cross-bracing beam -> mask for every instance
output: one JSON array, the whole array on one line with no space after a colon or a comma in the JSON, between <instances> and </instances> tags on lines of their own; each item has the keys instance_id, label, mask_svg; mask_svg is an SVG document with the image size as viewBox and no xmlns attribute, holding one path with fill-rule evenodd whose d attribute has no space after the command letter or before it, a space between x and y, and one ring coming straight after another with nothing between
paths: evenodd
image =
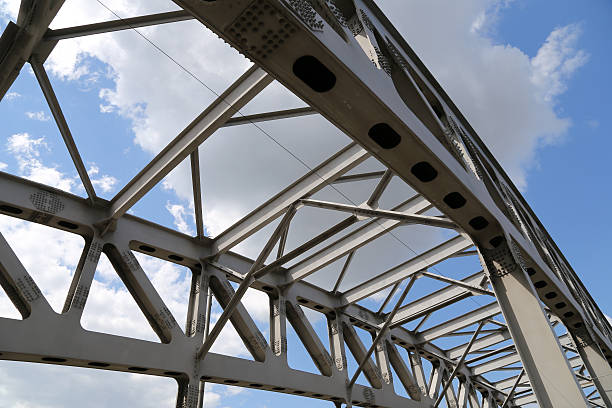
<instances>
[{"instance_id":1,"label":"cross-bracing beam","mask_svg":"<svg viewBox=\"0 0 612 408\"><path fill-rule=\"evenodd\" d=\"M493 302L465 314L452 319L450 319L445 322L421 332L419 338L425 341L430 341L446 335L455 331L469 326L478 322L498 315L501 311L497 303L498 302Z\"/></svg>"},{"instance_id":2,"label":"cross-bracing beam","mask_svg":"<svg viewBox=\"0 0 612 408\"><path fill-rule=\"evenodd\" d=\"M343 176L337 178L334 182L334 184L351 183L356 181L360 181L376 179L380 179L385 173L385 171L373 171L375 172L360 173Z\"/></svg>"},{"instance_id":3,"label":"cross-bracing beam","mask_svg":"<svg viewBox=\"0 0 612 408\"><path fill-rule=\"evenodd\" d=\"M46 41L55 41L85 36L144 27L188 20L192 20L194 16L183 10L159 13L142 16L126 18L116 20L51 30L48 30L44 35L43 39Z\"/></svg>"},{"instance_id":4,"label":"cross-bracing beam","mask_svg":"<svg viewBox=\"0 0 612 408\"><path fill-rule=\"evenodd\" d=\"M387 271L381 273L362 284L349 290L344 293L346 300L350 303L357 301L372 295L399 281L403 280L411 275L427 269L441 262L454 254L472 246L471 240L463 235L458 235L449 240Z\"/></svg>"},{"instance_id":5,"label":"cross-bracing beam","mask_svg":"<svg viewBox=\"0 0 612 408\"><path fill-rule=\"evenodd\" d=\"M288 109L270 112L267 112L249 115L242 115L237 117L233 117L226 121L226 123L221 127L229 127L243 125L289 118L293 118L318 114L312 107L303 107L301 108Z\"/></svg>"},{"instance_id":6,"label":"cross-bracing beam","mask_svg":"<svg viewBox=\"0 0 612 408\"><path fill-rule=\"evenodd\" d=\"M288 272L292 281L303 279L339 258L398 227L402 223L395 220L372 220L363 226L341 238L291 267ZM431 204L426 200L419 196L415 196L405 202L393 208L393 211L414 213L419 214L431 208Z\"/></svg>"},{"instance_id":7,"label":"cross-bracing beam","mask_svg":"<svg viewBox=\"0 0 612 408\"><path fill-rule=\"evenodd\" d=\"M481 321L478 326L468 344L465 351L458 361L453 371L446 381L446 383L443 388L439 395L434 404L434 408L438 407L442 399L452 383L452 381L455 377L459 371L461 366L465 360L466 357L469 352L470 348L478 336L481 330L485 323L485 321Z\"/></svg>"},{"instance_id":8,"label":"cross-bracing beam","mask_svg":"<svg viewBox=\"0 0 612 408\"><path fill-rule=\"evenodd\" d=\"M303 199L299 202L304 205L320 208L352 213L359 216L396 220L406 224L420 224L430 226L445 228L456 229L456 225L449 220L438 217L404 213L393 211L365 208L357 206L310 199Z\"/></svg>"},{"instance_id":9,"label":"cross-bracing beam","mask_svg":"<svg viewBox=\"0 0 612 408\"><path fill-rule=\"evenodd\" d=\"M452 284L412 302L400 309L393 322L393 326L401 325L416 319L420 317L428 315L447 306L451 305L473 295L473 291ZM485 277L483 271L480 271L463 279L462 282L471 286L479 286Z\"/></svg>"},{"instance_id":10,"label":"cross-bracing beam","mask_svg":"<svg viewBox=\"0 0 612 408\"><path fill-rule=\"evenodd\" d=\"M30 64L46 99L68 151L77 170L79 176L91 203L95 204L96 195L95 191L71 133L61 108L43 65L36 57L30 58Z\"/></svg>"},{"instance_id":11,"label":"cross-bracing beam","mask_svg":"<svg viewBox=\"0 0 612 408\"><path fill-rule=\"evenodd\" d=\"M386 331L390 325L392 319L396 312L403 302L408 293L416 280L416 276L412 276L404 289L392 311L386 319L383 325L373 341L372 344L361 361L359 363L358 367L350 381L347 387L350 389L353 385L359 376L365 364L366 364L379 342L386 333Z\"/></svg>"},{"instance_id":12,"label":"cross-bracing beam","mask_svg":"<svg viewBox=\"0 0 612 408\"><path fill-rule=\"evenodd\" d=\"M153 254L170 253L179 254L187 259L196 259L202 255L203 247L193 243L191 238L126 215L113 234L114 237L126 236L157 249ZM60 200L68 212L77 218L67 218L72 223L79 225L79 231L93 231L93 225L103 213L103 209L88 207L81 199L60 191L54 191L55 197ZM37 210L28 198L39 190L35 183L30 182L26 185L9 176L0 176L0 184L3 189L14 192L14 200L11 204L22 209L24 218L30 217L30 212ZM242 308L236 320L232 321L257 361L267 361L265 341L261 340L254 325L248 322L247 311ZM305 283L295 282L289 290L333 309L338 302L338 295L333 295ZM149 367L147 373L182 371L176 364L159 366L150 362L133 360L124 366L112 365L113 369L128 371L129 367ZM242 281L247 268L251 267L253 261L246 262L233 254L225 254L218 260L232 267L239 267L239 271L232 275L237 282ZM110 356L92 356L92 360L85 361L84 357L77 358L67 350L59 349L49 349L47 355L67 356L70 364L87 366L88 361L97 361L101 363L108 359L117 362ZM346 319L363 319L367 311L360 306L352 305L343 311L335 308L337 314L344 315ZM402 327L390 328L389 335L398 346L400 342L414 342L415 340ZM219 288L225 290L227 284L215 283L216 295L223 306L227 306L233 295L234 290L220 293ZM236 378L236 373L230 376L230 369L206 371L205 375L214 374L213 382L222 382L227 378ZM258 278L252 285L274 285L281 273L277 271ZM235 367L232 359L220 361L216 354L208 352L204 361L217 361L229 367ZM444 356L444 352L431 344L422 344L423 349L436 355ZM258 382L247 375L238 376L241 385L247 385ZM384 322L371 314L368 321L372 327L378 327ZM363 387L355 383L354 395L361 395ZM381 406L385 406L384 399L376 390L375 395ZM56 219L52 218L45 221L48 225L57 227ZM172 345L184 335L173 336ZM278 382L273 382L275 388L282 384L281 375ZM345 391L331 393L343 397ZM75 337L73 341L84 341L82 337ZM125 348L114 341L105 340L120 347ZM391 358L391 363L397 366L398 362ZM203 331L206 323L198 324ZM413 387L413 400L417 400L415 392ZM225 266L225 273L233 272ZM159 351L149 350L153 354L159 354ZM39 357L27 357L32 361ZM341 391L346 386L342 381ZM369 372L374 372L375 368L371 367ZM60 325L60 329L69 330ZM420 377L415 375L415 382ZM409 381L408 377L401 381ZM203 302L202 309L206 309Z\"/></svg>"},{"instance_id":13,"label":"cross-bracing beam","mask_svg":"<svg viewBox=\"0 0 612 408\"><path fill-rule=\"evenodd\" d=\"M511 400L514 393L516 389L519 384L522 377L524 373L524 368L517 377L515 382L509 392L506 398L500 408L506 408Z\"/></svg>"},{"instance_id":14,"label":"cross-bracing beam","mask_svg":"<svg viewBox=\"0 0 612 408\"><path fill-rule=\"evenodd\" d=\"M351 144L312 170L252 212L220 234L215 239L216 252L222 253L227 251L271 222L284 212L289 206L305 196L313 194L326 186L338 177L347 172L369 157L368 153L356 144Z\"/></svg>"},{"instance_id":15,"label":"cross-bracing beam","mask_svg":"<svg viewBox=\"0 0 612 408\"><path fill-rule=\"evenodd\" d=\"M393 172L387 168L382 176L379 181L379 182L366 202L366 205L372 208L378 208L378 202L381 197L387 188L393 177Z\"/></svg>"},{"instance_id":16,"label":"cross-bracing beam","mask_svg":"<svg viewBox=\"0 0 612 408\"><path fill-rule=\"evenodd\" d=\"M175 167L218 129L235 113L264 89L268 85L272 82L272 78L263 70L254 65L225 91L171 142L111 200L109 219L115 221L120 217L170 172Z\"/></svg>"},{"instance_id":17,"label":"cross-bracing beam","mask_svg":"<svg viewBox=\"0 0 612 408\"><path fill-rule=\"evenodd\" d=\"M9 22L0 39L0 99L2 99L17 77L26 61L30 59L35 48L40 42L48 27L64 3L64 0L22 0L20 5L17 23Z\"/></svg>"},{"instance_id":18,"label":"cross-bracing beam","mask_svg":"<svg viewBox=\"0 0 612 408\"><path fill-rule=\"evenodd\" d=\"M431 207L430 201L451 219L453 224L465 233L457 237L465 237L469 246L462 249L448 248L446 253L438 248L426 252L393 269L375 277L371 280L342 294L316 293L320 300L319 306L338 313L340 305L347 308L342 312L345 316L348 310L359 309L360 313L349 318L357 321L370 320L370 327L390 326L391 339L409 344L420 342L419 346L428 353L429 358L440 359L446 364L452 364L449 354L456 353L459 349L452 350L447 353L421 338L425 333L433 338L455 334L467 322L472 322L477 315L494 311L483 311L479 309L420 333L416 338L401 327L402 323L412 320L419 313L425 319L434 311L454 303L459 299L478 294L491 294L482 286L486 281L458 281L433 274L429 277L449 282L449 287L443 289L442 295L427 296L416 302L422 305L430 304L426 310L412 311L409 305L397 311L396 320L389 318L384 322L379 319L384 318L359 307L354 303L392 285L398 287L401 280L407 278L415 279L417 275L426 273L428 263L433 265L450 257L463 256L472 244L489 249L500 230L512 237L525 258L535 269L536 274L546 276L548 286L559 290L556 302L562 297L577 313L575 319L591 319L595 322L594 335L602 342L601 347L609 347L608 340L600 335L610 329L601 323L601 317L593 307L578 307L578 303L587 304L589 299L572 298L568 293L563 276L551 275L551 269L560 265L546 265L534 248L540 244L529 235L532 230L524 228L525 222L538 225L528 208L512 208L512 212L501 211L488 195L500 187L490 188L492 181L486 178L494 175L498 178L504 178L503 171L497 168L493 158L487 156L487 151L474 135L453 136L451 148L440 143L439 139L447 130L441 128L452 120L438 112L449 114L451 110L470 134L472 131L433 80L410 52L406 55L406 47L398 43L397 37L374 6L369 1L352 3L358 12L357 19L363 27L363 37L353 50L347 51L344 44L332 44L329 36L320 37L291 11L286 4L273 1L264 1L267 5L287 19L303 47L283 51L284 55L274 54L266 62L257 56L253 58L293 90L315 110L321 113L367 149L358 152L358 158L341 168L325 168L325 177L316 171L309 173L310 179L300 184L304 179L300 180L246 217L213 242L213 247L203 251L201 246L192 252L192 261L211 255L223 258L229 249L281 215L299 199L309 199L310 195L339 178L371 153L388 168L383 173L375 176L381 178L377 188L366 203L375 219L364 229L355 234L349 234L287 270L282 269L283 265L317 244L341 231L344 224L329 230L329 235L322 235L285 255L280 244L276 263L264 266L261 262L256 269L267 274L262 279L272 275L274 279L266 281L268 288L278 286L291 291L300 290L301 296L312 292L308 284L299 281L340 257L353 253L356 249L400 224L397 213L407 212L418 215ZM296 55L307 50L323 61L323 65L337 73L341 72L347 75L335 76L338 86L326 92L324 97L315 94L294 78L296 70L284 68ZM153 326L157 324L162 340L180 338L168 325L169 320L160 319L163 303L158 302L137 268L131 268L129 262L121 268L132 288L135 297L139 299ZM352 69L353 57L345 52L359 52L362 46L371 50L376 48L383 52L374 59L376 69L384 70L386 58L396 76L389 74L392 82L409 111L396 110L402 104L389 99L393 92L382 91L380 86L387 78L383 76L375 80L362 76L368 70ZM376 202L387 185L392 174L411 184L428 199L417 197L420 203L410 211L400 206L389 211L376 209ZM245 12L238 7L232 10L227 9L227 2L208 5L206 17L202 17L202 5L194 5L187 1L178 1L194 15L222 36L229 37L229 42L251 56L249 49L244 49L225 31L237 13ZM133 181L127 188L136 187L132 194L122 190L125 195L120 204L115 200L110 204L111 219L116 219L163 177L163 172L177 165L171 157L168 161L162 160L162 168L152 171L151 178L141 172L142 179ZM401 144L393 147L377 147L376 127L368 123L370 115L377 116L388 136L390 129L399 135ZM232 118L226 115L219 125L244 123L299 115L306 112L279 112L249 118ZM437 367L434 384L430 384L430 389L438 392L445 380L447 389L452 378L443 367ZM156 242L147 247L159 251L168 244L158 237L164 233L158 232L149 237L141 235L138 241L142 243ZM503 327L497 332L474 341L473 349L478 345L492 344L505 336ZM447 188L451 188L464 199L464 209L453 208L447 201ZM234 369L246 367L226 359L217 374L216 379L227 378L230 366ZM357 402L373 404L364 395L374 395L379 399L377 405L385 406L387 401L380 393L357 387L358 394L363 393L365 400ZM477 378L469 367L465 367L472 382L481 385L496 394L496 389L485 381ZM333 29L348 42L355 41L349 32L341 24ZM335 18L332 13L326 14L322 12L327 6L321 6L313 12L325 14L324 30L329 29L325 24L333 24ZM368 378L378 384L375 364L368 361ZM521 231L507 217L507 213L520 215L522 224ZM233 274L230 267L222 266L223 270L243 284L245 273ZM477 214L489 224L483 228L475 228L472 222ZM97 214L97 221L107 215L104 208L92 209L86 214ZM94 222L80 220L73 224L80 228L90 228ZM502 309L505 315L520 307L506 303ZM191 377L188 388L182 387L186 402L193 381L200 381ZM361 354L366 353L353 335L353 347ZM52 224L58 221L57 217L51 216L37 221ZM454 390L438 394L445 394L450 403L455 401ZM463 391L463 399L473 399L473 389ZM235 301L226 294L226 306L239 303L239 295ZM185 157L194 150L188 145L179 153ZM265 360L268 354L262 349L257 361ZM374 177L373 175L355 175L354 180ZM556 255L545 261L564 262ZM191 251L178 246L174 252L183 253ZM484 405L493 403L491 396L486 396ZM22 196L19 208L30 208L28 204L24 205ZM133 225L130 217L124 217L127 225ZM284 228L280 235L282 241L288 230ZM470 176L485 183L487 190ZM213 360L218 357L213 353L205 357ZM127 251L127 242L121 242L123 251ZM261 284L255 278L248 286ZM532 293L530 300L536 299L540 294ZM402 81L401 86L397 86L398 74ZM457 205L460 200L455 197L452 205ZM351 112L342 112L349 104ZM468 352L466 347L462 347L461 354ZM120 264L126 260L122 257L116 264ZM317 387L326 388L322 383L317 383ZM238 258L232 258L234 262L243 262ZM331 46L335 51L323 50ZM406 204L415 205L414 201L410 200ZM167 256L170 251L163 251L163 256ZM225 21L220 27L216 27L220 21ZM144 172L151 170L153 166L145 168ZM432 175L434 179L423 181ZM198 230L198 236L202 239L202 233ZM410 265L422 261L422 265ZM351 208L352 212L363 210ZM550 245L546 251L555 249ZM234 315L229 310L230 320ZM340 102L352 101L347 105ZM438 218L438 222L447 220ZM136 247L140 244L128 244ZM27 20L20 18L21 23Z\"/></svg>"},{"instance_id":19,"label":"cross-bracing beam","mask_svg":"<svg viewBox=\"0 0 612 408\"><path fill-rule=\"evenodd\" d=\"M433 279L452 284L453 285L464 288L472 292L479 294L494 296L493 292L487 289L481 288L483 287L468 284L462 281L450 278L442 275L436 274L426 271L422 271L421 276L429 277Z\"/></svg>"}]
</instances>

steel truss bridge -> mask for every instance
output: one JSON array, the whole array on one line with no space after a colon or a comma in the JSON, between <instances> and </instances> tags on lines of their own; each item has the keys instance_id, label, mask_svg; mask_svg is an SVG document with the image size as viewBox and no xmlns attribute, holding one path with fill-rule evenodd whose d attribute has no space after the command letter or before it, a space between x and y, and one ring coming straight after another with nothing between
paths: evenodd
<instances>
[{"instance_id":1,"label":"steel truss bridge","mask_svg":"<svg viewBox=\"0 0 612 408\"><path fill-rule=\"evenodd\" d=\"M404 407L513 407L536 404L542 407L612 407L612 328L541 223L465 118L372 0L174 0L182 10L54 30L47 28L63 4L63 0L22 0L17 22L8 24L0 40L0 97L4 96L27 61L31 65L88 195L84 198L0 172L0 213L81 235L86 243L61 314L55 313L4 238L0 236L0 283L22 315L24 320L0 319L0 359L75 366L170 377L178 382L177 407L202 407L204 382L236 385L330 401L337 406ZM254 66L243 74L109 201L97 197L42 63L63 39L178 21L195 18L252 61ZM353 141L214 238L204 236L198 150L214 132L223 127L314 114L321 115ZM108 257L162 343L157 343L83 330L79 323L101 252ZM184 159L191 161L197 236L188 236L125 213ZM403 262L388 270L372 270L370 279L341 293L337 290L355 253L374 240L415 224L453 232L450 239L417 255L397 254ZM136 260L135 250L191 268L192 280L187 321L183 331ZM346 213L346 218L290 251L284 249L292 218L306 207ZM309 107L244 116L235 114L275 79L305 102ZM324 187L376 178L377 184L366 202L354 205L312 198ZM270 310L269 340L264 337L240 300L249 287L269 294ZM229 320L253 357L252 361L210 352L211 346ZM320 373L316 374L292 369L287 362L287 320L294 328ZM478 257L483 269L459 280L437 273L435 266L456 257ZM235 246L275 220L276 227L255 261L232 251ZM418 193L389 208L379 208L378 201L393 177L406 183ZM338 281L330 291L304 280L334 261L344 259ZM427 318L469 297L484 299L477 308L464 304L464 313L427 328ZM303 312L306 307L326 314L329 338L322 341ZM446 285L435 292L416 295L410 290L417 279L437 279ZM351 171L371 156L378 160L386 170L366 173ZM359 302L392 287L378 310L369 310ZM209 327L211 293L224 310L213 327ZM439 339L462 335L466 342L450 349L439 346ZM369 330L373 342L366 344L355 328ZM349 371L346 354L350 351L359 367ZM396 394L393 382L401 383L407 396ZM362 372L368 386L355 381Z\"/></svg>"}]
</instances>

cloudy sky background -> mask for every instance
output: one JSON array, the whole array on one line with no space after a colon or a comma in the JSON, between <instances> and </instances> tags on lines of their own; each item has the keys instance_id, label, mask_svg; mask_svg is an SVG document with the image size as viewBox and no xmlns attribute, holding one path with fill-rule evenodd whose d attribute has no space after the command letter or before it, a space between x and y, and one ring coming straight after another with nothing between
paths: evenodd
<instances>
[{"instance_id":1,"label":"cloudy sky background","mask_svg":"<svg viewBox=\"0 0 612 408\"><path fill-rule=\"evenodd\" d=\"M603 95L611 83L597 75L608 60L601 40L603 21L612 16L609 3L593 1L591 11L563 2L543 2L549 6L518 0L413 1L384 0L380 6L453 99L525 195L605 312L612 308L604 292L610 281L601 269L610 241L597 221L574 217L575 213L604 214L611 195L596 188L606 184L605 151L612 147L604 134L606 114ZM61 41L45 65L93 182L99 195L109 199L216 96L132 31ZM234 127L217 132L200 150L206 228L210 236L218 233L308 170L255 128ZM176 390L172 381L144 376L1 362L0 407L57 407L74 405L85 396L95 406L159 407L162 400L172 406ZM0 169L80 195L84 193L30 69L26 66L0 107L1 129ZM1 216L0 229L56 310L61 306L83 246L82 238ZM138 29L219 94L251 64L195 21ZM84 328L157 341L154 335L107 261L101 260L82 321ZM190 234L194 231L189 167L184 162L134 208L133 213ZM311 167L349 143L348 138L315 116L261 126ZM139 255L139 261L179 321L184 321L190 276L179 267ZM95 0L68 0L51 27L57 28L116 18ZM240 406L256 395L261 407L280 404L278 397L209 384L206 407ZM304 105L277 84L273 84L242 111L249 113ZM103 1L107 6L122 17L176 9L170 1ZM317 211L296 217L289 247L339 218ZM365 279L374 254L403 248L390 238L361 251L362 271L356 270L350 284ZM397 233L417 252L447 236L424 228ZM268 316L266 297L253 291L248 293L245 304L264 331ZM245 349L230 328L213 350L247 358ZM387 208L408 197L410 190L396 183L380 204ZM19 1L0 0L0 29L10 19L15 20ZM254 256L268 228L239 247L246 255ZM341 187L352 200L362 201L372 183L356 188ZM0 316L18 318L12 304L0 292ZM345 200L333 191L323 191L320 196L332 200ZM405 260L388 256L388 267ZM376 162L368 161L361 168L377 168ZM313 401L296 399L296 403L312 405ZM46 246L32 245L32 237ZM463 277L477 270L462 270ZM106 308L110 298L116 307Z\"/></svg>"}]
</instances>

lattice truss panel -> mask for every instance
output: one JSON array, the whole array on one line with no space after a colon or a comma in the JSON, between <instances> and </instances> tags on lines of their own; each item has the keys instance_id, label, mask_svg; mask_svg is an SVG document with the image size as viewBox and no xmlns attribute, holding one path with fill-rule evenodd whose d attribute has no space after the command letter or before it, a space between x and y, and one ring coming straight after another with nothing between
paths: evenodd
<instances>
[{"instance_id":1,"label":"lattice truss panel","mask_svg":"<svg viewBox=\"0 0 612 408\"><path fill-rule=\"evenodd\" d=\"M34 71L89 197L83 198L0 172L0 213L80 235L86 242L61 313L56 313L4 238L0 236L0 283L24 319L0 319L0 354L1 359L85 367L169 377L178 381L177 407L201 407L205 382L235 385L326 400L336 404L388 407L513 407L537 403L543 407L611 406L612 329L554 243L494 158L443 90L371 0L176 0L179 11L54 30L47 29L63 1L23 0L17 24L10 23L0 39L0 93L3 97L27 61ZM42 63L62 39L196 18L254 63L252 68L239 78L109 201L97 197ZM345 135L348 144L215 237L205 236L202 215L199 152L207 147L206 140L218 130L231 125L252 126L257 122L294 118L319 114ZM85 330L79 325L101 254L107 257L161 341L157 343ZM184 159L191 162L197 234L193 238L126 213ZM133 254L138 251L189 268L193 276L183 331ZM245 115L237 112L276 80L306 103L307 107ZM248 288L266 293L270 301L269 338L264 336L241 300ZM226 323L231 322L252 357L252 361L209 351ZM319 370L318 374L292 369L288 364L287 320ZM322 339L307 317L306 308L324 314L329 332ZM232 251L255 235L260 253L254 260ZM441 238L432 245L413 252L407 241L423 234ZM307 213L318 230L308 237L291 225ZM381 249L384 262L368 247L381 242L398 244L393 256ZM212 297L224 310L213 326L209 321ZM358 201L341 191L362 191ZM362 262L361 277L354 277Z\"/></svg>"}]
</instances>

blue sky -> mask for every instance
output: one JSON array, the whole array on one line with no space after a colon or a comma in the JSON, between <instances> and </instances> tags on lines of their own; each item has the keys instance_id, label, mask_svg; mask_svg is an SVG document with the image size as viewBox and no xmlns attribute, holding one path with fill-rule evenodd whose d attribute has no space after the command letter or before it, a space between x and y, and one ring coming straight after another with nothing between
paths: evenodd
<instances>
[{"instance_id":1,"label":"blue sky","mask_svg":"<svg viewBox=\"0 0 612 408\"><path fill-rule=\"evenodd\" d=\"M571 1L484 0L413 2L387 0L378 2L501 161L604 313L612 314L607 256L612 244L607 233L612 224L606 216L611 198L608 164L612 142L606 134L612 84L607 68L612 65L612 55L608 39L612 37L612 4L604 0L590 0L587 5ZM215 97L133 32L129 31L61 44L45 66L99 196L109 199L132 177L179 131ZM307 170L259 133L232 128L221 131L201 149L205 215L208 234L214 235ZM0 106L0 170L50 184L83 196L83 190L35 79L27 65ZM80 239L3 219L0 228L54 305L60 306L83 243ZM250 64L193 21L142 31L219 93ZM90 329L154 340L154 336L109 264L101 263L83 324ZM53 392L56 373L71 371L71 378L84 385L94 380L110 385L123 375L53 367L32 367L16 363L1 363L2 378L12 375L11 383L0 384L0 396L24 407L58 407L77 402ZM132 213L187 233L195 231L190 206L190 181L185 163L132 209ZM311 166L345 145L348 140L318 118L307 118L298 126L262 125ZM290 402L296 406L330 405L308 399L209 385L209 406L281 406ZM155 406L161 400L173 400L174 386L164 379L131 380L113 396L99 395L99 407L129 401L134 406ZM185 270L142 256L139 260L174 313L184 317ZM67 11L59 16L55 27L113 18L94 1L67 1ZM299 106L298 102L279 87L270 87L244 113ZM123 16L172 9L171 1L137 2L110 0L105 2ZM55 257L47 271L39 266L46 263L24 241L46 234L58 243L48 251ZM315 367L289 331L290 366L310 371ZM460 279L477 271L475 260L461 259L439 267L443 272ZM263 332L267 330L267 307L265 299L252 292L246 300ZM18 392L29 387L26 378L35 372L49 383L35 392L28 406ZM227 332L218 351L246 357L244 348ZM444 237L423 233L429 241L398 232L414 249ZM108 298L127 309L106 318L97 317ZM17 1L0 0L0 29L4 27ZM240 248L251 257L268 228ZM9 307L0 293L0 316L16 317ZM134 390L153 387L157 390L142 401ZM325 321L312 316L316 329L325 338ZM180 37L201 39L202 44L178 42ZM250 194L248 203L234 195L240 190ZM361 258L380 249L370 246ZM438 287L419 282L425 290ZM334 201L334 191L323 191ZM476 299L479 305L491 300ZM228 145L236 150L228 155Z\"/></svg>"},{"instance_id":2,"label":"blue sky","mask_svg":"<svg viewBox=\"0 0 612 408\"><path fill-rule=\"evenodd\" d=\"M498 40L511 43L531 54L536 52L539 43L533 39L544 37L551 28L577 22L582 28L581 45L589 54L589 61L570 79L567 91L559 97L557 109L572 119L572 126L562 142L539 150L537 166L529 175L529 187L525 193L526 198L604 313L612 314L612 302L609 296L612 280L607 269L607 255L612 247L612 240L607 230L612 224L605 214L612 198L608 152L612 146L607 123L612 105L609 98L612 82L607 68L612 61L611 47L608 40L612 35L612 3L605 1L593 1L580 5L571 1L545 1L537 2L519 1L505 11L499 25L497 36Z\"/></svg>"}]
</instances>

